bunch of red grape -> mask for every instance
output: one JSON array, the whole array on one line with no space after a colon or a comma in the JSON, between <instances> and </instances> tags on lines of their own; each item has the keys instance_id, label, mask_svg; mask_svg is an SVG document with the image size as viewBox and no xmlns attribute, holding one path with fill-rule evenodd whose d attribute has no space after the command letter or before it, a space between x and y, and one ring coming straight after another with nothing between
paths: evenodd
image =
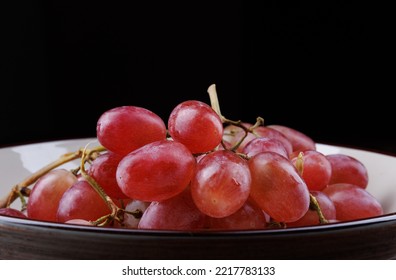
<instances>
[{"instance_id":1,"label":"bunch of red grape","mask_svg":"<svg viewBox=\"0 0 396 280\"><path fill-rule=\"evenodd\" d=\"M276 226L290 227L359 219L384 214L381 205L366 189L368 182L368 171L359 160L343 154L325 155L316 150L316 144L310 137L292 128L279 125L264 125L259 117L256 124L229 120L223 117L216 108L198 100L188 100L177 105L170 114L167 124L155 113L147 109L135 106L123 106L114 108L103 113L97 123L97 140L106 149L92 157L85 157L80 169L71 171L62 168L49 171L35 182L30 192L25 213L8 207L0 211L6 214L46 221L144 229L187 230L225 230L262 229Z\"/></svg>"}]
</instances>

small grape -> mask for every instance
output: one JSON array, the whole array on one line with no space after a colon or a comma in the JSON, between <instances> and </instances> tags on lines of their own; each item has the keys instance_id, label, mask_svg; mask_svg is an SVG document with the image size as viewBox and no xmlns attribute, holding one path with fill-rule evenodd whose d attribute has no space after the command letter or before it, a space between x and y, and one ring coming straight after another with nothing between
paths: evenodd
<instances>
[{"instance_id":1,"label":"small grape","mask_svg":"<svg viewBox=\"0 0 396 280\"><path fill-rule=\"evenodd\" d=\"M106 203L86 180L79 180L64 193L59 203L59 207L55 212L58 222L64 222L76 219L80 219L88 221L94 221L103 216L110 214L111 210Z\"/></svg>"},{"instance_id":2,"label":"small grape","mask_svg":"<svg viewBox=\"0 0 396 280\"><path fill-rule=\"evenodd\" d=\"M22 218L26 219L28 218L22 211L12 208L0 208L0 215L12 217Z\"/></svg>"},{"instance_id":3,"label":"small grape","mask_svg":"<svg viewBox=\"0 0 396 280\"><path fill-rule=\"evenodd\" d=\"M276 139L264 137L257 137L246 144L242 151L242 153L248 155L246 156L251 157L261 152L267 152L269 151L277 153L287 158L289 156L287 151L285 147L282 142Z\"/></svg>"},{"instance_id":4,"label":"small grape","mask_svg":"<svg viewBox=\"0 0 396 280\"><path fill-rule=\"evenodd\" d=\"M292 144L293 152L299 151L312 150L316 150L316 145L315 143L310 137L303 133L293 128L281 125L269 125L268 127L276 130L282 133L290 142Z\"/></svg>"},{"instance_id":5,"label":"small grape","mask_svg":"<svg viewBox=\"0 0 396 280\"><path fill-rule=\"evenodd\" d=\"M320 191L311 191L311 193L316 199L318 203L324 217L328 222L333 222L336 218L336 209L334 204L332 200L324 193ZM320 224L319 216L315 209L309 209L304 216L300 219L294 222L288 223L287 226L290 227L305 226L316 225Z\"/></svg>"},{"instance_id":6,"label":"small grape","mask_svg":"<svg viewBox=\"0 0 396 280\"><path fill-rule=\"evenodd\" d=\"M328 185L323 191L333 202L335 206L336 210L336 220L343 221L347 221L366 218L382 215L383 211L381 204L367 191L359 186L351 184L343 183Z\"/></svg>"},{"instance_id":7,"label":"small grape","mask_svg":"<svg viewBox=\"0 0 396 280\"><path fill-rule=\"evenodd\" d=\"M190 182L195 170L196 160L186 146L176 141L163 140L148 144L132 152L123 158L119 164L116 172L117 182L122 191L130 198L145 201L161 201L172 197L180 193L187 187Z\"/></svg>"},{"instance_id":8,"label":"small grape","mask_svg":"<svg viewBox=\"0 0 396 280\"><path fill-rule=\"evenodd\" d=\"M194 154L207 152L216 148L222 140L223 132L223 125L221 120L217 113L208 105L200 101L190 100L181 103L174 108L171 113L168 120L168 128L170 136L175 140L183 144Z\"/></svg>"},{"instance_id":9,"label":"small grape","mask_svg":"<svg viewBox=\"0 0 396 280\"><path fill-rule=\"evenodd\" d=\"M147 144L156 141L166 139L166 127L164 122L158 115L147 109L135 106L122 106L120 107L116 107L103 113L98 120L96 129L97 131L97 138L102 145L109 150L120 155L125 155Z\"/></svg>"},{"instance_id":10,"label":"small grape","mask_svg":"<svg viewBox=\"0 0 396 280\"><path fill-rule=\"evenodd\" d=\"M57 221L56 215L60 200L65 192L77 181L77 177L69 171L64 169L55 169L42 176L34 185L30 194L27 206L28 217L32 219L47 221Z\"/></svg>"},{"instance_id":11,"label":"small grape","mask_svg":"<svg viewBox=\"0 0 396 280\"><path fill-rule=\"evenodd\" d=\"M273 219L278 222L294 222L301 218L308 210L310 202L308 187L304 181L300 176L291 161L276 153L272 152L262 152L249 159L249 166L252 178L251 189L251 196L266 213Z\"/></svg>"},{"instance_id":12,"label":"small grape","mask_svg":"<svg viewBox=\"0 0 396 280\"><path fill-rule=\"evenodd\" d=\"M266 218L265 214L262 210L252 199L248 199L242 207L234 213L226 217L222 218L215 218L208 216L206 220L206 228L213 230L237 230L260 229L264 229L266 226Z\"/></svg>"},{"instance_id":13,"label":"small grape","mask_svg":"<svg viewBox=\"0 0 396 280\"><path fill-rule=\"evenodd\" d=\"M138 225L138 229L174 230L195 230L203 228L205 221L205 216L196 206L192 199L190 189L186 188L183 192L169 199L158 202L151 202L151 203L144 212Z\"/></svg>"},{"instance_id":14,"label":"small grape","mask_svg":"<svg viewBox=\"0 0 396 280\"><path fill-rule=\"evenodd\" d=\"M332 167L332 173L329 184L346 183L353 184L365 189L368 184L368 171L363 163L353 157L343 154L331 154L326 156L330 163Z\"/></svg>"},{"instance_id":15,"label":"small grape","mask_svg":"<svg viewBox=\"0 0 396 280\"><path fill-rule=\"evenodd\" d=\"M225 217L234 213L243 206L249 196L251 179L249 169L246 161L231 151L223 150L218 150L206 155L198 162L195 175L191 183L191 190L193 199L198 208L204 213L209 216L219 218Z\"/></svg>"},{"instance_id":16,"label":"small grape","mask_svg":"<svg viewBox=\"0 0 396 280\"><path fill-rule=\"evenodd\" d=\"M303 167L302 176L310 191L318 191L322 190L329 184L332 172L332 168L331 164L325 155L315 150L307 150L303 152L302 161L303 159ZM291 160L295 166L298 159L299 152L293 154Z\"/></svg>"},{"instance_id":17,"label":"small grape","mask_svg":"<svg viewBox=\"0 0 396 280\"><path fill-rule=\"evenodd\" d=\"M93 161L89 168L88 173L98 184L102 187L106 194L113 198L121 199L128 198L122 191L119 187L116 178L116 171L119 163L123 157L119 155L109 151L109 152L102 154Z\"/></svg>"}]
</instances>

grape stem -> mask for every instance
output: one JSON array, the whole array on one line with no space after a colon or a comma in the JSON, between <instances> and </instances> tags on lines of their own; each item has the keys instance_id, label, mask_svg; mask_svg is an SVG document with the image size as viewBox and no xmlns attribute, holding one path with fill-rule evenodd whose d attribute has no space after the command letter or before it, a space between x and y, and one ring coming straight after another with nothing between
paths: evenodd
<instances>
[{"instance_id":1,"label":"grape stem","mask_svg":"<svg viewBox=\"0 0 396 280\"><path fill-rule=\"evenodd\" d=\"M8 207L19 197L22 203L22 210L26 208L26 202L24 198L30 195L30 190L28 187L34 183L41 177L50 171L66 163L82 157L83 153L83 149L78 149L80 150L74 152L68 153L62 155L56 160L43 167L29 176L19 183L13 186L10 191L8 195L0 199L0 208L4 208ZM94 159L99 153L106 149L102 146L97 146L89 152L90 156L90 160Z\"/></svg>"},{"instance_id":2,"label":"grape stem","mask_svg":"<svg viewBox=\"0 0 396 280\"><path fill-rule=\"evenodd\" d=\"M328 222L329 221L325 218L317 200L311 193L310 196L310 208L317 212L318 216L319 216L319 220L320 224L327 224Z\"/></svg>"},{"instance_id":3,"label":"grape stem","mask_svg":"<svg viewBox=\"0 0 396 280\"><path fill-rule=\"evenodd\" d=\"M225 119L221 112L216 89L216 85L215 84L211 84L213 85L210 85L207 91L209 95L210 99L211 106L213 109L219 116L222 122L224 123Z\"/></svg>"},{"instance_id":4,"label":"grape stem","mask_svg":"<svg viewBox=\"0 0 396 280\"><path fill-rule=\"evenodd\" d=\"M253 133L254 135L254 129L258 127L259 126L264 125L264 119L261 117L257 117L256 122L253 126L248 127L243 124L241 120L235 121L228 119L221 114L220 106L217 93L216 86L217 85L214 84L210 85L207 91L209 95L212 109L218 114L223 124L232 125L239 127L243 129L245 133L244 135L230 150L235 152L237 149L248 135L248 133ZM225 149L225 146L223 142L222 145Z\"/></svg>"},{"instance_id":5,"label":"grape stem","mask_svg":"<svg viewBox=\"0 0 396 280\"><path fill-rule=\"evenodd\" d=\"M111 213L100 218L91 223L98 226L106 225L112 221L115 220L121 223L123 222L123 214L122 209L117 206L112 199L108 196L100 185L87 173L85 168L85 164L92 154L90 150L87 154L87 149L85 148L82 153L80 168L80 173L84 178L92 187L105 202L111 211Z\"/></svg>"}]
</instances>

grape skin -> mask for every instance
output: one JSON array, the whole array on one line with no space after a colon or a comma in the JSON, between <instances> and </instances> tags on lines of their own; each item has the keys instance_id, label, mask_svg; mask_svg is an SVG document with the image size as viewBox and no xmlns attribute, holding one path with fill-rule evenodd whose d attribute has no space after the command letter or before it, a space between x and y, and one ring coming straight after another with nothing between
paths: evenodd
<instances>
[{"instance_id":1,"label":"grape skin","mask_svg":"<svg viewBox=\"0 0 396 280\"><path fill-rule=\"evenodd\" d=\"M251 196L266 213L273 219L278 222L293 222L301 218L308 210L310 201L308 187L298 173L295 167L288 159L274 152L262 152L249 159L249 166L252 178L251 189Z\"/></svg>"},{"instance_id":2,"label":"grape skin","mask_svg":"<svg viewBox=\"0 0 396 280\"><path fill-rule=\"evenodd\" d=\"M56 216L58 222L64 222L75 219L80 219L88 221L94 221L99 218L108 214L112 211L110 209L106 203L86 180L79 180L64 193L60 201Z\"/></svg>"},{"instance_id":3,"label":"grape skin","mask_svg":"<svg viewBox=\"0 0 396 280\"><path fill-rule=\"evenodd\" d=\"M212 230L241 230L264 229L266 226L266 219L265 214L262 210L252 199L248 199L242 207L234 213L226 217L222 218L215 218L208 216L206 219L206 228Z\"/></svg>"},{"instance_id":4,"label":"grape skin","mask_svg":"<svg viewBox=\"0 0 396 280\"><path fill-rule=\"evenodd\" d=\"M54 169L43 176L35 183L30 194L27 206L28 218L46 221L57 221L56 215L60 200L65 192L77 181L77 177L73 175L70 171L63 169Z\"/></svg>"},{"instance_id":5,"label":"grape skin","mask_svg":"<svg viewBox=\"0 0 396 280\"><path fill-rule=\"evenodd\" d=\"M320 191L311 191L311 193L316 199L319 205L323 215L327 221L331 221L336 220L336 209L334 204L332 200L324 193ZM305 215L300 219L294 222L286 224L288 227L307 226L316 225L320 224L319 216L315 209L309 209Z\"/></svg>"},{"instance_id":6,"label":"grape skin","mask_svg":"<svg viewBox=\"0 0 396 280\"><path fill-rule=\"evenodd\" d=\"M249 196L250 190L251 178L247 162L234 153L226 150L217 150L205 156L198 162L195 175L191 183L191 190L193 199L198 208L204 213L209 216L219 218L228 216L236 212L245 203Z\"/></svg>"},{"instance_id":7,"label":"grape skin","mask_svg":"<svg viewBox=\"0 0 396 280\"><path fill-rule=\"evenodd\" d=\"M122 159L119 164L116 173L118 185L125 194L130 198L145 201L161 201L172 197L182 192L188 185L194 173L196 162L194 157L185 145L175 141L163 140L148 144L129 154Z\"/></svg>"},{"instance_id":8,"label":"grape skin","mask_svg":"<svg viewBox=\"0 0 396 280\"><path fill-rule=\"evenodd\" d=\"M310 191L320 191L324 189L329 183L332 175L332 167L330 162L325 155L315 150L307 150L303 152L303 168L302 177L307 185ZM298 158L299 151L293 155L291 161L295 166Z\"/></svg>"},{"instance_id":9,"label":"grape skin","mask_svg":"<svg viewBox=\"0 0 396 280\"><path fill-rule=\"evenodd\" d=\"M171 113L168 120L168 128L170 136L176 141L184 144L194 154L204 153L212 150L220 144L223 134L223 125L221 119L211 107L205 103L195 100L189 100L181 103L174 108Z\"/></svg>"},{"instance_id":10,"label":"grape skin","mask_svg":"<svg viewBox=\"0 0 396 280\"><path fill-rule=\"evenodd\" d=\"M166 138L166 127L164 122L158 115L147 109L135 106L121 106L109 110L103 113L98 120L96 129L97 131L97 138L102 145L109 150L120 155L125 155L149 143L156 141L161 140Z\"/></svg>"},{"instance_id":11,"label":"grape skin","mask_svg":"<svg viewBox=\"0 0 396 280\"><path fill-rule=\"evenodd\" d=\"M119 163L123 157L119 155L109 151L109 152L102 154L93 161L89 168L88 173L103 189L106 193L108 195L113 198L122 199L128 198L122 191L119 187L116 178L116 171Z\"/></svg>"},{"instance_id":12,"label":"grape skin","mask_svg":"<svg viewBox=\"0 0 396 280\"><path fill-rule=\"evenodd\" d=\"M287 151L285 147L282 142L276 139L264 137L258 137L254 139L253 139L246 144L242 151L242 153L249 157L251 157L261 152L267 152L269 151L277 153L285 157L286 159L289 156Z\"/></svg>"},{"instance_id":13,"label":"grape skin","mask_svg":"<svg viewBox=\"0 0 396 280\"><path fill-rule=\"evenodd\" d=\"M2 215L12 217L22 218L26 219L28 218L22 211L12 208L0 208L0 215Z\"/></svg>"},{"instance_id":14,"label":"grape skin","mask_svg":"<svg viewBox=\"0 0 396 280\"><path fill-rule=\"evenodd\" d=\"M367 191L359 186L351 184L345 183L339 183L327 186L323 191L333 202L335 206L336 210L336 219L340 221L347 221L360 219L378 216L383 214L383 210L381 204Z\"/></svg>"},{"instance_id":15,"label":"grape skin","mask_svg":"<svg viewBox=\"0 0 396 280\"><path fill-rule=\"evenodd\" d=\"M268 127L276 130L282 133L290 142L292 144L293 152L296 152L308 150L316 150L316 145L312 138L311 138L305 134L293 128L281 125L269 125Z\"/></svg>"},{"instance_id":16,"label":"grape skin","mask_svg":"<svg viewBox=\"0 0 396 280\"><path fill-rule=\"evenodd\" d=\"M368 177L368 171L363 163L353 157L347 155L341 154L332 154L326 156L330 163L332 167L332 174L330 179L329 184L346 183L353 184L359 186L364 189L367 187L369 178Z\"/></svg>"},{"instance_id":17,"label":"grape skin","mask_svg":"<svg viewBox=\"0 0 396 280\"><path fill-rule=\"evenodd\" d=\"M158 202L151 202L151 203L144 212L138 225L138 229L154 229L159 230L163 229L168 230L192 230L203 229L205 221L205 216L196 206L191 196L190 188L186 188L183 192L169 199Z\"/></svg>"}]
</instances>

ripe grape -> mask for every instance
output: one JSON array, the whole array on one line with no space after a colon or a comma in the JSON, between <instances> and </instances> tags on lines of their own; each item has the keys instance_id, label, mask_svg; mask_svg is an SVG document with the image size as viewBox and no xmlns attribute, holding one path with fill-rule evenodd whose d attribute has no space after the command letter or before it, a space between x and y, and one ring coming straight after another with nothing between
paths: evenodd
<instances>
[{"instance_id":1,"label":"ripe grape","mask_svg":"<svg viewBox=\"0 0 396 280\"><path fill-rule=\"evenodd\" d=\"M222 139L223 133L223 125L221 120L217 113L208 105L200 101L190 100L181 103L174 108L171 113L168 120L168 128L170 136L175 140L183 144L194 154L207 152L212 150L218 146Z\"/></svg>"},{"instance_id":2,"label":"ripe grape","mask_svg":"<svg viewBox=\"0 0 396 280\"><path fill-rule=\"evenodd\" d=\"M361 187L362 188L366 188L368 184L368 171L363 163L353 157L343 154L332 154L326 156L331 164L332 168L332 173L329 184L346 183L353 184Z\"/></svg>"},{"instance_id":3,"label":"ripe grape","mask_svg":"<svg viewBox=\"0 0 396 280\"><path fill-rule=\"evenodd\" d=\"M64 222L75 219L81 219L89 221L94 221L103 216L110 214L111 210L106 203L86 180L79 180L64 193L59 203L59 206L56 212L57 217L57 221Z\"/></svg>"},{"instance_id":4,"label":"ripe grape","mask_svg":"<svg viewBox=\"0 0 396 280\"><path fill-rule=\"evenodd\" d=\"M271 139L275 139L281 142L286 150L286 151L288 155L292 153L293 149L292 143L290 142L284 134L279 131L268 126L260 126L254 129L254 133L259 137L266 137Z\"/></svg>"},{"instance_id":5,"label":"ripe grape","mask_svg":"<svg viewBox=\"0 0 396 280\"><path fill-rule=\"evenodd\" d=\"M215 218L208 216L206 220L206 228L213 230L237 230L260 229L264 229L266 226L266 218L264 213L260 207L251 199L248 199L242 207L234 213L226 217L222 218Z\"/></svg>"},{"instance_id":6,"label":"ripe grape","mask_svg":"<svg viewBox=\"0 0 396 280\"><path fill-rule=\"evenodd\" d=\"M242 151L242 153L248 156L249 157L251 157L261 152L267 152L269 151L277 153L287 158L288 158L288 153L285 148L281 141L278 140L265 137L257 137L246 144Z\"/></svg>"},{"instance_id":7,"label":"ripe grape","mask_svg":"<svg viewBox=\"0 0 396 280\"><path fill-rule=\"evenodd\" d=\"M345 183L340 183L327 186L323 191L333 202L335 206L336 210L336 219L340 221L346 221L367 218L382 215L383 211L381 204L367 191L359 186L351 184Z\"/></svg>"},{"instance_id":8,"label":"ripe grape","mask_svg":"<svg viewBox=\"0 0 396 280\"><path fill-rule=\"evenodd\" d=\"M193 199L198 208L204 213L209 216L219 218L225 217L234 213L243 206L249 196L250 190L251 178L247 162L231 151L223 150L218 150L206 155L198 162L195 175L192 180L191 185L191 190Z\"/></svg>"},{"instance_id":9,"label":"ripe grape","mask_svg":"<svg viewBox=\"0 0 396 280\"><path fill-rule=\"evenodd\" d=\"M13 217L24 218L26 219L27 217L22 211L12 208L0 208L0 215Z\"/></svg>"},{"instance_id":10,"label":"ripe grape","mask_svg":"<svg viewBox=\"0 0 396 280\"><path fill-rule=\"evenodd\" d=\"M290 142L292 144L293 152L299 151L312 150L316 150L316 145L312 138L311 138L305 134L293 128L281 125L269 125L268 127L276 130L282 133Z\"/></svg>"},{"instance_id":11,"label":"ripe grape","mask_svg":"<svg viewBox=\"0 0 396 280\"><path fill-rule=\"evenodd\" d=\"M301 218L307 212L310 201L308 188L306 184L300 176L292 163L288 159L274 152L262 152L249 159L249 166L252 178L251 189L251 196L266 213L273 219L278 222L293 222Z\"/></svg>"},{"instance_id":12,"label":"ripe grape","mask_svg":"<svg viewBox=\"0 0 396 280\"><path fill-rule=\"evenodd\" d=\"M47 221L56 221L56 215L59 203L64 193L77 181L77 177L69 171L65 169L55 169L42 176L34 185L30 194L27 206L28 217L32 219Z\"/></svg>"},{"instance_id":13,"label":"ripe grape","mask_svg":"<svg viewBox=\"0 0 396 280\"><path fill-rule=\"evenodd\" d=\"M175 141L163 140L148 144L132 152L123 158L119 164L116 172L117 182L122 191L130 198L145 201L159 201L168 199L182 192L188 185L194 173L196 162L194 157L185 145Z\"/></svg>"},{"instance_id":14,"label":"ripe grape","mask_svg":"<svg viewBox=\"0 0 396 280\"><path fill-rule=\"evenodd\" d=\"M119 155L109 151L109 152L102 154L93 161L89 168L88 173L98 184L102 187L106 194L113 198L121 199L128 198L122 191L119 187L116 178L116 171L119 163L123 157Z\"/></svg>"},{"instance_id":15,"label":"ripe grape","mask_svg":"<svg viewBox=\"0 0 396 280\"><path fill-rule=\"evenodd\" d=\"M315 150L308 150L303 152L303 168L302 177L307 185L309 190L314 191L318 191L322 190L329 184L332 172L331 164L325 155ZM294 153L291 159L294 165L298 159L298 153Z\"/></svg>"},{"instance_id":16,"label":"ripe grape","mask_svg":"<svg viewBox=\"0 0 396 280\"><path fill-rule=\"evenodd\" d=\"M328 222L336 220L336 209L334 204L332 200L324 193L320 191L311 191L311 193L316 199L318 203L323 215ZM320 224L319 216L316 210L309 209L305 215L300 219L294 222L288 223L287 226L290 227L303 226L316 225Z\"/></svg>"},{"instance_id":17,"label":"ripe grape","mask_svg":"<svg viewBox=\"0 0 396 280\"><path fill-rule=\"evenodd\" d=\"M144 212L138 225L138 229L174 230L195 230L203 228L205 221L205 216L196 206L192 199L190 189L186 188L183 192L169 199L158 202L156 201L151 203Z\"/></svg>"},{"instance_id":18,"label":"ripe grape","mask_svg":"<svg viewBox=\"0 0 396 280\"><path fill-rule=\"evenodd\" d=\"M147 109L135 106L121 106L109 110L103 113L98 120L97 125L97 138L102 145L109 150L120 155L125 155L141 147L146 144L166 138L166 127L164 122L158 115Z\"/></svg>"}]
</instances>

